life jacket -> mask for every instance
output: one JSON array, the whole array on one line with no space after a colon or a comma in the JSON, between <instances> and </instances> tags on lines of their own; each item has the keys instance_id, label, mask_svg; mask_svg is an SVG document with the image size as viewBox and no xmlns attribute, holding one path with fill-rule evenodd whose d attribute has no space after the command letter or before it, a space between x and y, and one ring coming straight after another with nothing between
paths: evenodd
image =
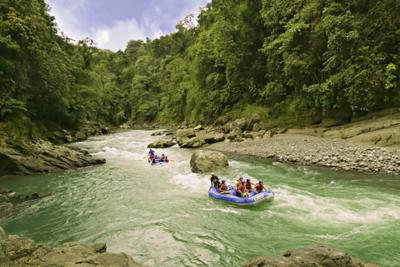
<instances>
[{"instance_id":1,"label":"life jacket","mask_svg":"<svg viewBox=\"0 0 400 267\"><path fill-rule=\"evenodd\" d=\"M246 181L245 186L245 188L248 190L252 190L252 184L251 183L247 183Z\"/></svg>"},{"instance_id":2,"label":"life jacket","mask_svg":"<svg viewBox=\"0 0 400 267\"><path fill-rule=\"evenodd\" d=\"M261 184L257 183L255 187L257 192L260 192L264 191L265 187L263 184Z\"/></svg>"},{"instance_id":3,"label":"life jacket","mask_svg":"<svg viewBox=\"0 0 400 267\"><path fill-rule=\"evenodd\" d=\"M240 193L244 193L245 189L245 186L244 185L240 183L237 187L237 191Z\"/></svg>"},{"instance_id":4,"label":"life jacket","mask_svg":"<svg viewBox=\"0 0 400 267\"><path fill-rule=\"evenodd\" d=\"M221 184L219 189L221 190L219 191L228 191L228 188L226 184Z\"/></svg>"}]
</instances>

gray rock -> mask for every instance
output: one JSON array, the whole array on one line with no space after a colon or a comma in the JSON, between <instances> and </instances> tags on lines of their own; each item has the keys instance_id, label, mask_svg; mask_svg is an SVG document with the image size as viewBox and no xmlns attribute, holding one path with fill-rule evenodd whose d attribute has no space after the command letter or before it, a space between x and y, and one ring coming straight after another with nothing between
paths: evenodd
<instances>
[{"instance_id":1,"label":"gray rock","mask_svg":"<svg viewBox=\"0 0 400 267\"><path fill-rule=\"evenodd\" d=\"M68 147L54 145L49 142L40 140L34 143L22 144L17 148L13 147L0 147L0 175L15 174L27 174L44 173L87 166L92 165L105 163L105 159L97 159L92 157L86 153L76 149L66 148Z\"/></svg>"},{"instance_id":2,"label":"gray rock","mask_svg":"<svg viewBox=\"0 0 400 267\"><path fill-rule=\"evenodd\" d=\"M179 129L176 133L176 138L179 145L180 145L186 142L191 138L196 136L196 134L193 128L189 128L187 129Z\"/></svg>"},{"instance_id":3,"label":"gray rock","mask_svg":"<svg viewBox=\"0 0 400 267\"><path fill-rule=\"evenodd\" d=\"M92 247L93 248L95 252L99 253L103 253L106 252L107 248L106 244L104 243L95 243L97 244L93 244Z\"/></svg>"},{"instance_id":4,"label":"gray rock","mask_svg":"<svg viewBox=\"0 0 400 267\"><path fill-rule=\"evenodd\" d=\"M348 254L339 250L320 245L310 246L302 248L303 249L289 250L280 257L258 257L251 260L244 265L247 267L292 267L296 266L303 267L309 266L332 267L376 267L378 265L361 263L359 260L353 258Z\"/></svg>"},{"instance_id":5,"label":"gray rock","mask_svg":"<svg viewBox=\"0 0 400 267\"><path fill-rule=\"evenodd\" d=\"M78 131L75 135L76 140L79 141L83 141L87 139L88 137L86 133L84 132L86 131L80 130L82 131Z\"/></svg>"},{"instance_id":6,"label":"gray rock","mask_svg":"<svg viewBox=\"0 0 400 267\"><path fill-rule=\"evenodd\" d=\"M152 133L151 136L160 136L164 134L164 131L159 131Z\"/></svg>"},{"instance_id":7,"label":"gray rock","mask_svg":"<svg viewBox=\"0 0 400 267\"><path fill-rule=\"evenodd\" d=\"M194 129L195 132L202 130L203 130L203 126L201 125L197 125Z\"/></svg>"},{"instance_id":8,"label":"gray rock","mask_svg":"<svg viewBox=\"0 0 400 267\"><path fill-rule=\"evenodd\" d=\"M235 128L230 131L232 132L229 132L226 136L227 139L232 140L230 141L236 140L241 137L242 133L242 130L239 128Z\"/></svg>"},{"instance_id":9,"label":"gray rock","mask_svg":"<svg viewBox=\"0 0 400 267\"><path fill-rule=\"evenodd\" d=\"M190 165L193 172L198 173L210 172L222 167L227 167L229 164L227 158L223 153L215 151L201 150L193 153L190 161Z\"/></svg>"},{"instance_id":10,"label":"gray rock","mask_svg":"<svg viewBox=\"0 0 400 267\"><path fill-rule=\"evenodd\" d=\"M225 135L223 133L219 133L211 132L212 133L207 133L204 137L204 139L205 143L210 144L211 144L223 141L225 139Z\"/></svg>"},{"instance_id":11,"label":"gray rock","mask_svg":"<svg viewBox=\"0 0 400 267\"><path fill-rule=\"evenodd\" d=\"M247 126L247 120L245 118L241 118L239 119L238 119L233 122L233 126L234 128L238 128L242 130L245 130Z\"/></svg>"},{"instance_id":12,"label":"gray rock","mask_svg":"<svg viewBox=\"0 0 400 267\"><path fill-rule=\"evenodd\" d=\"M123 253L119 254L111 253L106 253L106 244L95 244L93 245L77 243L67 243L60 247L52 248L45 245L37 245L34 241L16 236L7 236L2 228L0 228L0 265L3 266L23 267L50 266L95 266L104 267L108 266L113 267L138 267L140 265L134 261L131 257Z\"/></svg>"},{"instance_id":13,"label":"gray rock","mask_svg":"<svg viewBox=\"0 0 400 267\"><path fill-rule=\"evenodd\" d=\"M194 137L190 139L186 139L180 146L182 148L199 148L205 144L204 140L198 137Z\"/></svg>"},{"instance_id":14,"label":"gray rock","mask_svg":"<svg viewBox=\"0 0 400 267\"><path fill-rule=\"evenodd\" d=\"M172 139L168 140L161 139L161 140L156 141L148 145L148 148L165 148L170 147L174 145L175 145L175 144Z\"/></svg>"}]
</instances>

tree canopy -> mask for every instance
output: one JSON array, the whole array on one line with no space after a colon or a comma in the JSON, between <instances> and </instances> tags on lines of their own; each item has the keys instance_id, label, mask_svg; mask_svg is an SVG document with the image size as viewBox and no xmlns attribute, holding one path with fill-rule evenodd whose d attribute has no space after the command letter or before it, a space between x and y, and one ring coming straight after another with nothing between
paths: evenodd
<instances>
[{"instance_id":1,"label":"tree canopy","mask_svg":"<svg viewBox=\"0 0 400 267\"><path fill-rule=\"evenodd\" d=\"M222 115L236 116L255 111L260 112L266 120L290 121L296 123L314 123L326 118L344 120L389 107L399 107L400 99L400 0L353 0L345 1L323 0L213 0L200 13L196 24L190 15L177 25L175 32L154 40L130 41L124 51L113 52L99 49L88 39L76 43L57 33L57 27L44 0L3 0L0 4L0 121L6 121L13 117L22 115L51 127L72 128L89 121L101 121L116 125L129 121L133 123L156 122L168 124L186 121L210 123Z\"/></svg>"}]
</instances>

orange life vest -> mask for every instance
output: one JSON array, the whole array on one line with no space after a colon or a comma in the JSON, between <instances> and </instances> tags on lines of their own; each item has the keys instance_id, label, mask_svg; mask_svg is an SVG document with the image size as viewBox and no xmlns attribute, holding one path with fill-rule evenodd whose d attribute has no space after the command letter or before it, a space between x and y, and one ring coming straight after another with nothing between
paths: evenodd
<instances>
[{"instance_id":1,"label":"orange life vest","mask_svg":"<svg viewBox=\"0 0 400 267\"><path fill-rule=\"evenodd\" d=\"M228 190L228 186L227 188L226 184L221 184L220 189L220 191L224 192L222 191L227 191Z\"/></svg>"},{"instance_id":2,"label":"orange life vest","mask_svg":"<svg viewBox=\"0 0 400 267\"><path fill-rule=\"evenodd\" d=\"M245 189L245 186L241 183L240 183L237 188L237 191L241 193L244 193Z\"/></svg>"}]
</instances>

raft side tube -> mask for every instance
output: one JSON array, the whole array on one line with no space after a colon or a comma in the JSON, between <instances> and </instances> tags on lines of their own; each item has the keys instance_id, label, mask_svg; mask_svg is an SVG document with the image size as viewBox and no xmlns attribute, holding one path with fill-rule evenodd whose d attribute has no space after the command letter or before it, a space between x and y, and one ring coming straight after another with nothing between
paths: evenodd
<instances>
[{"instance_id":1,"label":"raft side tube","mask_svg":"<svg viewBox=\"0 0 400 267\"><path fill-rule=\"evenodd\" d=\"M267 190L260 193L251 192L249 196L250 197L240 197L236 196L236 191L237 190L233 189L230 190L231 194L222 194L218 192L215 188L216 187L211 186L208 193L209 197L219 200L221 200L236 204L243 205L256 205L265 201L272 201L274 198L274 194L272 190Z\"/></svg>"}]
</instances>

